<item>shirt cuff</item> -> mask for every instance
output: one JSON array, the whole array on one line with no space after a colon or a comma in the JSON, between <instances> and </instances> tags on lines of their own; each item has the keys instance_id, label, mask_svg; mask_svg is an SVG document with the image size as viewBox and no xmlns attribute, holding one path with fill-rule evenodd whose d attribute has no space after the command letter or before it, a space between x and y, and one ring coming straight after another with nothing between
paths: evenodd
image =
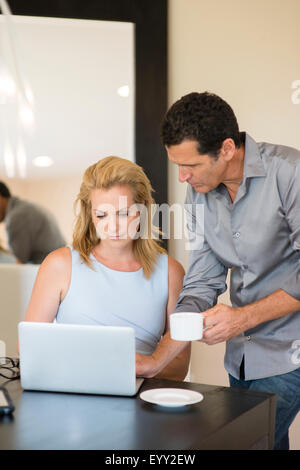
<instances>
[{"instance_id":1,"label":"shirt cuff","mask_svg":"<svg viewBox=\"0 0 300 470\"><path fill-rule=\"evenodd\" d=\"M177 304L175 308L174 313L187 312L194 312L198 313L203 312L213 307L206 301L200 298L193 296L184 296Z\"/></svg>"}]
</instances>

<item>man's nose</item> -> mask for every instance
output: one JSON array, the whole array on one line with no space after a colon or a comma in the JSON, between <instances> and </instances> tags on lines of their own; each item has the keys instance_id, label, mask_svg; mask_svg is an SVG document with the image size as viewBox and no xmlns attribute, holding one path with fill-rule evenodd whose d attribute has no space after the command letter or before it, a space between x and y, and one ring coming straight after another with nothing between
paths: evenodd
<instances>
[{"instance_id":1,"label":"man's nose","mask_svg":"<svg viewBox=\"0 0 300 470\"><path fill-rule=\"evenodd\" d=\"M186 182L189 179L191 175L190 174L190 170L186 168L182 167L179 167L179 182L184 183L182 182Z\"/></svg>"}]
</instances>

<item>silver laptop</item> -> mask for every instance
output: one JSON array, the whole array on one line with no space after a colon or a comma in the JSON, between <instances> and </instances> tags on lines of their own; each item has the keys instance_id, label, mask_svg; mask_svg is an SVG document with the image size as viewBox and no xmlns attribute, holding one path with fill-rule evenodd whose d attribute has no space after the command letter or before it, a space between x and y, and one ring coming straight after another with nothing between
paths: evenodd
<instances>
[{"instance_id":1,"label":"silver laptop","mask_svg":"<svg viewBox=\"0 0 300 470\"><path fill-rule=\"evenodd\" d=\"M133 328L125 327L95 326L52 323L28 322L22 322L18 324L21 384L23 389L45 391L133 396L137 393L143 381L143 378L136 378L135 371L135 337Z\"/></svg>"}]
</instances>

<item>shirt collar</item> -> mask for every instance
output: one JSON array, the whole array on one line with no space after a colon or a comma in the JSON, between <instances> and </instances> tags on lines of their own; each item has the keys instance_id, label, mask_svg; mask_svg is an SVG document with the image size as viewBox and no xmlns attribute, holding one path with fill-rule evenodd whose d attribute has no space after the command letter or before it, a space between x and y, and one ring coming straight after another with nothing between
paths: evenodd
<instances>
[{"instance_id":1,"label":"shirt collar","mask_svg":"<svg viewBox=\"0 0 300 470\"><path fill-rule=\"evenodd\" d=\"M241 136L244 138L245 143L244 166L243 180L245 181L248 177L258 177L266 175L266 171L263 164L258 144L256 142L251 136L243 132Z\"/></svg>"},{"instance_id":2,"label":"shirt collar","mask_svg":"<svg viewBox=\"0 0 300 470\"><path fill-rule=\"evenodd\" d=\"M237 202L246 192L246 184L247 178L256 177L261 177L266 176L266 171L264 166L262 160L258 144L256 142L250 135L245 132L241 132L240 134L242 142L244 146L244 165L243 178L239 188L235 202ZM231 206L230 199L227 190L223 184L220 184L218 187L210 191L216 198L224 197L227 202Z\"/></svg>"}]
</instances>

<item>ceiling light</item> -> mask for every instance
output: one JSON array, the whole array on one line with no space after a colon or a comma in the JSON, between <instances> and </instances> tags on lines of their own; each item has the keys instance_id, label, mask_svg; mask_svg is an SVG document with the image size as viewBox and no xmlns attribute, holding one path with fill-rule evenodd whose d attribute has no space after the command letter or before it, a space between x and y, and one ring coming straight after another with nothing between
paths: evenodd
<instances>
[{"instance_id":1,"label":"ceiling light","mask_svg":"<svg viewBox=\"0 0 300 470\"><path fill-rule=\"evenodd\" d=\"M38 167L48 167L52 165L53 164L53 160L50 157L46 156L38 156L33 160L33 164Z\"/></svg>"},{"instance_id":2,"label":"ceiling light","mask_svg":"<svg viewBox=\"0 0 300 470\"><path fill-rule=\"evenodd\" d=\"M117 91L120 96L123 97L128 97L129 95L129 86L125 85L120 87L119 87Z\"/></svg>"}]
</instances>

